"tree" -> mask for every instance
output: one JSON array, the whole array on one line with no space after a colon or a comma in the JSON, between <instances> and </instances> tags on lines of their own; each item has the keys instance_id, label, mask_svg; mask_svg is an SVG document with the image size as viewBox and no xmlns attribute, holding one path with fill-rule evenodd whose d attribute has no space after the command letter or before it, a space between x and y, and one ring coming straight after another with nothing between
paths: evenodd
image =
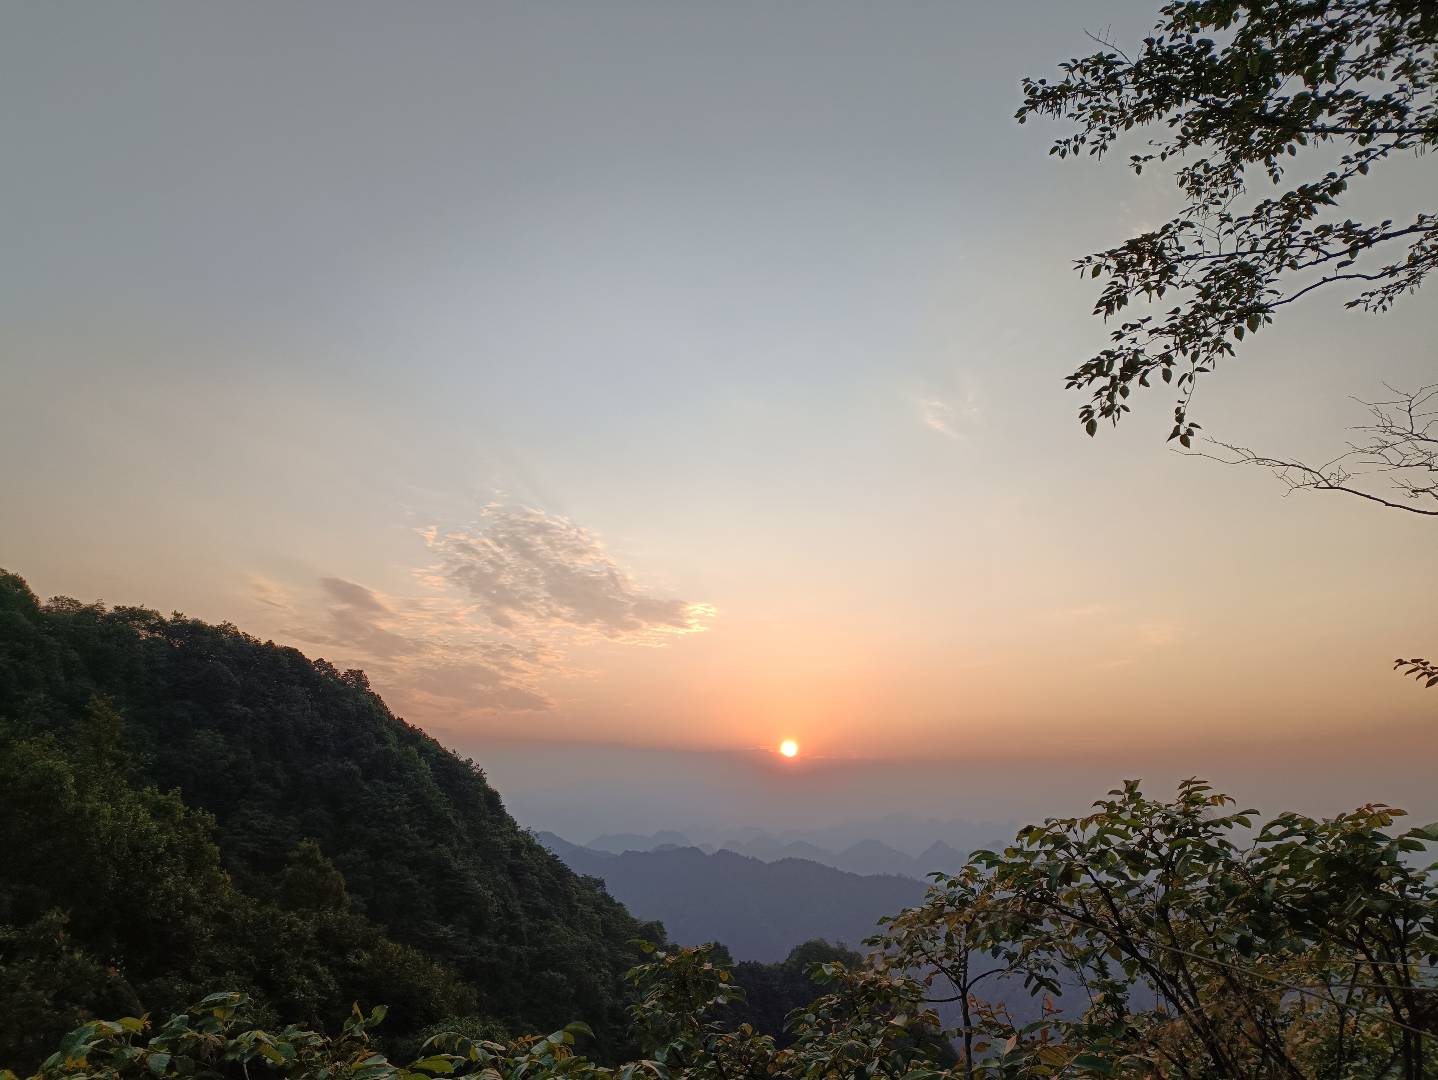
<instances>
[{"instance_id":1,"label":"tree","mask_svg":"<svg viewBox=\"0 0 1438 1080\"><path fill-rule=\"evenodd\" d=\"M1438 4L1430 0L1173 0L1133 56L1099 36L1100 51L1063 63L1059 81L1025 78L1018 121L1048 116L1077 126L1052 144L1050 154L1104 156L1139 131L1152 136L1127 157L1130 169L1172 166L1184 206L1172 219L1125 242L1077 261L1078 272L1103 281L1093 312L1112 324L1110 344L1069 374L1066 386L1090 393L1078 416L1089 434L1129 413L1131 393L1158 378L1178 391L1169 438L1188 450L1201 426L1189 415L1196 384L1287 307L1315 293L1342 295L1345 306L1379 314L1418 288L1438 264L1438 215L1428 209L1370 222L1343 215L1339 205L1352 186L1398 162L1438 147ZM1432 409L1436 387L1429 386L1369 405L1372 420L1343 454L1320 466L1224 444L1226 460L1272 468L1289 487L1346 492L1401 511L1438 516L1438 440ZM1396 661L1431 686L1438 668L1419 658ZM1374 480L1391 485L1387 494L1372 490Z\"/></svg>"},{"instance_id":2,"label":"tree","mask_svg":"<svg viewBox=\"0 0 1438 1080\"><path fill-rule=\"evenodd\" d=\"M938 881L925 904L890 921L876 957L896 975L920 972L934 1001L947 981L973 1009L961 1028L967 1069L1011 1076L1094 1075L1318 1079L1354 1076L1394 1076L1418 1080L1438 1066L1438 916L1438 879L1412 862L1438 835L1438 825L1391 833L1402 811L1374 804L1326 821L1285 813L1258 827L1253 811L1233 812L1230 799L1191 779L1167 802L1149 798L1131 781L1096 803L1094 813L1026 826L1002 852L976 852L959 874ZM1019 990L1048 998L1041 1018L1018 1025L980 995ZM977 985L990 972L1000 981Z\"/></svg>"},{"instance_id":3,"label":"tree","mask_svg":"<svg viewBox=\"0 0 1438 1080\"><path fill-rule=\"evenodd\" d=\"M1155 163L1181 162L1174 175L1186 205L1172 221L1078 262L1079 271L1107 279L1094 310L1108 321L1137 301L1179 300L1175 308L1117 324L1108 346L1069 376L1069 385L1093 393L1079 415L1092 434L1099 420L1119 422L1134 386L1148 386L1155 375L1179 389L1172 438L1185 439L1195 431L1187 412L1197 378L1236 352L1234 343L1270 324L1278 310L1322 288L1351 285L1347 306L1380 312L1417 287L1438 263L1438 215L1421 211L1404 222L1336 220L1339 201L1350 185L1396 158L1438 146L1438 7L1429 0L1178 0L1163 7L1161 20L1134 59L1101 38L1102 51L1062 64L1063 80L1024 79L1020 124L1032 114L1070 121L1079 129L1053 143L1051 154L1104 156L1132 129L1167 129L1128 161L1137 174ZM1333 156L1330 147L1341 151L1336 165L1303 181L1284 183L1296 165ZM1256 172L1268 180L1276 193L1253 200L1249 187Z\"/></svg>"},{"instance_id":4,"label":"tree","mask_svg":"<svg viewBox=\"0 0 1438 1080\"><path fill-rule=\"evenodd\" d=\"M795 946L783 961L776 963L745 961L733 965L734 979L743 990L743 999L730 1005L723 1018L732 1023L750 1023L758 1033L773 1036L778 1046L787 1046L791 1041L785 1033L786 1018L796 1009L822 995L823 985L812 976L817 965L839 962L850 968L862 967L864 957L858 952L822 939L814 939ZM715 946L715 956L719 955L724 946Z\"/></svg>"},{"instance_id":5,"label":"tree","mask_svg":"<svg viewBox=\"0 0 1438 1080\"><path fill-rule=\"evenodd\" d=\"M312 839L301 842L291 854L287 866L280 876L278 891L281 904L290 910L347 911L351 906L343 876Z\"/></svg>"}]
</instances>

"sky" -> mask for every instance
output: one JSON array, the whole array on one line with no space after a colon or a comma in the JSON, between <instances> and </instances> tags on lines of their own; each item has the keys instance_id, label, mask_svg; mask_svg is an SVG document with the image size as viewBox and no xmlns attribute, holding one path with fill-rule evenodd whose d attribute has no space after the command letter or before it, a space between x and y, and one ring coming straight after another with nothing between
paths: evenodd
<instances>
[{"instance_id":1,"label":"sky","mask_svg":"<svg viewBox=\"0 0 1438 1080\"><path fill-rule=\"evenodd\" d=\"M559 2L10 4L0 16L0 223L7 257L0 261L0 561L41 593L183 611L364 670L393 709L483 764L512 805L537 826L663 827L700 818L799 823L850 813L963 813L982 820L1078 808L1124 775L1229 777L1242 794L1324 809L1405 797L1438 813L1430 783L1438 699L1391 673L1392 657L1431 654L1438 636L1434 526L1333 495L1286 496L1273 478L1175 454L1164 442L1172 401L1152 390L1119 430L1085 438L1062 377L1106 341L1072 260L1163 221L1177 204L1168 176L1046 156L1059 127L1014 124L1019 80L1092 48L1086 29L1134 41L1152 24L1153 3ZM1303 456L1338 450L1363 398L1434 380L1433 306L1421 297L1376 320L1317 297L1294 307L1201 390L1193 414L1216 437ZM1432 189L1432 159L1406 164L1354 205L1400 203ZM771 752L787 736L802 746L787 766Z\"/></svg>"}]
</instances>

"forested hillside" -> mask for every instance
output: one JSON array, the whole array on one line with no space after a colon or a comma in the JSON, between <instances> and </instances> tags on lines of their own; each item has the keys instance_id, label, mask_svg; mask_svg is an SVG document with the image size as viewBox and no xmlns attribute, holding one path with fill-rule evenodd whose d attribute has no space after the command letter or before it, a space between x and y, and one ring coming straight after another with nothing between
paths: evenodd
<instances>
[{"instance_id":1,"label":"forested hillside","mask_svg":"<svg viewBox=\"0 0 1438 1080\"><path fill-rule=\"evenodd\" d=\"M8 861L0 882L0 1057L17 1063L86 1014L171 1009L217 986L246 990L277 1016L332 1024L356 999L390 1005L389 1037L401 1040L449 1016L481 1017L524 1031L582 1019L595 1029L601 1048L620 1049L626 1024L623 973L639 959L631 940L660 937L661 927L639 923L595 883L576 876L513 821L479 768L391 714L360 674L248 636L231 625L57 599L41 605L18 576L0 573L0 847Z\"/></svg>"}]
</instances>

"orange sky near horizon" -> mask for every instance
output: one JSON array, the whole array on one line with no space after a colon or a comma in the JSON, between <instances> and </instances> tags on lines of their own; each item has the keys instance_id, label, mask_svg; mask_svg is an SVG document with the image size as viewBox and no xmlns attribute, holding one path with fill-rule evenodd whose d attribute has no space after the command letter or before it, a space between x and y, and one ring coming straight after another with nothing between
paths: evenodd
<instances>
[{"instance_id":1,"label":"orange sky near horizon","mask_svg":"<svg viewBox=\"0 0 1438 1080\"><path fill-rule=\"evenodd\" d=\"M320 3L298 7L157 5L137 10L34 5L10 13L0 42L1 138L13 151L1 216L14 257L1 267L1 562L42 593L181 610L365 670L393 709L455 746L490 741L742 752L798 740L795 770L846 760L1178 762L1201 753L1312 769L1314 790L1354 762L1384 759L1415 783L1435 761L1438 695L1392 673L1393 658L1438 652L1438 546L1431 522L1313 493L1287 497L1272 478L1171 452L1167 390L1144 391L1120 429L1085 438L1062 377L1107 340L1071 260L1166 218L1176 205L1170 178L1046 156L1050 128L1012 123L1018 80L1087 47L1085 5L833 4L822 19L770 4L493 4L437 8L418 20L387 6ZM1330 456L1362 414L1351 399L1438 379L1431 297L1374 318L1315 301L1294 306L1203 387L1193 413L1214 435L1308 458ZM1099 4L1120 39L1147 31L1153 3ZM1431 196L1432 160L1386 180L1394 202Z\"/></svg>"}]
</instances>

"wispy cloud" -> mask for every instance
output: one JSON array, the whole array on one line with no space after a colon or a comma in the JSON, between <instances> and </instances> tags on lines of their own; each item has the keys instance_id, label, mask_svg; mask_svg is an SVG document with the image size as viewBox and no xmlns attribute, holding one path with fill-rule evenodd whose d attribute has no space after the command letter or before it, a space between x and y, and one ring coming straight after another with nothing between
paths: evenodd
<instances>
[{"instance_id":1,"label":"wispy cloud","mask_svg":"<svg viewBox=\"0 0 1438 1080\"><path fill-rule=\"evenodd\" d=\"M920 421L927 428L951 439L960 440L966 437L981 419L982 413L975 393L971 389L951 398L932 396L921 398L918 403Z\"/></svg>"},{"instance_id":2,"label":"wispy cloud","mask_svg":"<svg viewBox=\"0 0 1438 1080\"><path fill-rule=\"evenodd\" d=\"M677 599L645 587L609 553L596 535L568 520L536 509L490 504L470 526L422 531L433 561L412 571L420 593L406 596L388 594L337 576L324 576L294 591L261 578L251 579L251 593L258 603L284 613L286 636L329 653L336 662L364 667L391 693L416 706L462 714L500 711L538 711L553 707L542 685L548 677L580 674L568 658L569 647L588 640L654 646L705 629L715 610L709 605Z\"/></svg>"},{"instance_id":3,"label":"wispy cloud","mask_svg":"<svg viewBox=\"0 0 1438 1080\"><path fill-rule=\"evenodd\" d=\"M278 584L261 577L253 576L249 581L251 597L257 602L267 607L284 610L291 606L292 598L288 590Z\"/></svg>"},{"instance_id":4,"label":"wispy cloud","mask_svg":"<svg viewBox=\"0 0 1438 1080\"><path fill-rule=\"evenodd\" d=\"M683 601L647 591L609 554L596 536L566 519L528 508L511 508L492 503L474 527L443 532L428 531L426 541L438 559L432 573L467 593L494 625L515 631L559 626L599 634L612 640L650 642L667 635L690 633L704 629L704 621L714 613L708 605Z\"/></svg>"},{"instance_id":5,"label":"wispy cloud","mask_svg":"<svg viewBox=\"0 0 1438 1080\"><path fill-rule=\"evenodd\" d=\"M933 398L920 401L920 412L922 421L926 427L947 437L957 439L960 435L953 425L954 417L952 406L940 399Z\"/></svg>"},{"instance_id":6,"label":"wispy cloud","mask_svg":"<svg viewBox=\"0 0 1438 1080\"><path fill-rule=\"evenodd\" d=\"M424 651L423 642L389 627L400 621L390 606L370 589L338 578L326 577L320 579L319 584L323 593L332 641L371 656L388 660Z\"/></svg>"}]
</instances>

